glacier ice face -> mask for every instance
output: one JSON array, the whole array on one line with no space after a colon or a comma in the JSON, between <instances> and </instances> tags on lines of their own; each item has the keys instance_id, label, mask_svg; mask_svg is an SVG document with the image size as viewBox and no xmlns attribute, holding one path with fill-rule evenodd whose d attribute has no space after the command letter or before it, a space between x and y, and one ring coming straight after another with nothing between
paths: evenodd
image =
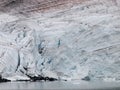
<instances>
[{"instance_id":1,"label":"glacier ice face","mask_svg":"<svg viewBox=\"0 0 120 90\"><path fill-rule=\"evenodd\" d=\"M119 4L120 6L119 0L116 0L116 3L111 2L114 0L104 0L98 1L100 0L91 0L93 1L86 2L82 4L71 7L64 10L52 11L54 12L49 11L44 13L33 13L30 18L25 18L21 19L21 17L13 16L9 16L9 14L5 14L8 18L3 18L4 14L1 14L0 17L0 56L0 74L4 77L8 77L13 79L13 76L17 77L26 77L25 74L34 75L32 76L39 75L48 76L57 78L62 79L81 79L87 76L94 80L96 79L103 80L120 80L120 62L119 58L120 50L120 27Z\"/></svg>"},{"instance_id":2,"label":"glacier ice face","mask_svg":"<svg viewBox=\"0 0 120 90\"><path fill-rule=\"evenodd\" d=\"M27 67L30 69L32 68L32 71L31 69L29 73L34 73L35 70L33 68L35 68L35 64L34 64L35 62L34 55L33 55L36 49L34 49L35 47L35 40L34 31L19 23L14 22L12 23L8 23L3 25L2 24L3 28L1 28L1 34L0 39L1 37L1 43L0 41L1 45L0 44L1 48L1 73L4 74L14 73L18 71L20 68Z\"/></svg>"}]
</instances>

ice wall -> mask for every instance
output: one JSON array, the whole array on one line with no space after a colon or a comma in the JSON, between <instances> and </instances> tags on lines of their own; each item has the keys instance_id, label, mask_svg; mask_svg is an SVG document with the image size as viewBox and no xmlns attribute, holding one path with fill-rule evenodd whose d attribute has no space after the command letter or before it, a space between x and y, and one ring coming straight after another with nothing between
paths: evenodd
<instances>
[{"instance_id":1,"label":"ice wall","mask_svg":"<svg viewBox=\"0 0 120 90\"><path fill-rule=\"evenodd\" d=\"M33 76L38 75L53 77L61 79L65 79L69 80L74 79L82 79L88 76L92 80L96 80L96 79L108 81L109 80L116 81L120 79L120 59L119 61L120 53L120 24L119 26L120 20L120 12L119 10L120 4L119 0L91 0L93 1L84 2L83 4L75 5L65 9L54 10L50 10L46 12L42 13L36 12L32 13L28 18L22 16L12 15L7 14L8 18L2 18L5 14L1 13L0 22L0 61L0 74L5 77L13 77L17 75L25 77L26 73Z\"/></svg>"}]
</instances>

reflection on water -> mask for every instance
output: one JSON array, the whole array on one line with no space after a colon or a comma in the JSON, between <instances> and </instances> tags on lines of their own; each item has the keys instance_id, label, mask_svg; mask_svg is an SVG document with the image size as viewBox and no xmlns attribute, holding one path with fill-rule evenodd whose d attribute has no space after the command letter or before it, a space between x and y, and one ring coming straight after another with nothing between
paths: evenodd
<instances>
[{"instance_id":1,"label":"reflection on water","mask_svg":"<svg viewBox=\"0 0 120 90\"><path fill-rule=\"evenodd\" d=\"M87 90L120 90L120 83L113 83L97 82L78 82L80 83L76 82L63 82L57 81L55 82L12 82L4 83L0 83L0 90L6 89L6 90L10 89L19 90L27 89L32 90L36 90L40 89L38 90L48 89L48 90L52 89L56 90L61 89L75 89L84 90L82 89Z\"/></svg>"}]
</instances>

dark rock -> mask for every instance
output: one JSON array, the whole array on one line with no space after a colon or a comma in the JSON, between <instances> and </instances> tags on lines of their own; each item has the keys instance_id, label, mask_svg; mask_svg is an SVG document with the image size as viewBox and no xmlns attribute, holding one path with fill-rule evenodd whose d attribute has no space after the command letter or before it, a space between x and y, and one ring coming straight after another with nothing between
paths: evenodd
<instances>
[{"instance_id":1,"label":"dark rock","mask_svg":"<svg viewBox=\"0 0 120 90\"><path fill-rule=\"evenodd\" d=\"M4 78L3 79L1 75L0 77L0 83L3 82L10 82L10 80Z\"/></svg>"},{"instance_id":2,"label":"dark rock","mask_svg":"<svg viewBox=\"0 0 120 90\"><path fill-rule=\"evenodd\" d=\"M49 81L56 81L57 79L56 78L44 77L40 75L38 76L33 76L27 75L31 80L32 81L42 81L40 80Z\"/></svg>"},{"instance_id":3,"label":"dark rock","mask_svg":"<svg viewBox=\"0 0 120 90\"><path fill-rule=\"evenodd\" d=\"M90 81L90 77L89 76L85 76L87 77L82 78L82 80L89 81Z\"/></svg>"},{"instance_id":4,"label":"dark rock","mask_svg":"<svg viewBox=\"0 0 120 90\"><path fill-rule=\"evenodd\" d=\"M45 77L45 81L56 81L58 79L55 78Z\"/></svg>"}]
</instances>

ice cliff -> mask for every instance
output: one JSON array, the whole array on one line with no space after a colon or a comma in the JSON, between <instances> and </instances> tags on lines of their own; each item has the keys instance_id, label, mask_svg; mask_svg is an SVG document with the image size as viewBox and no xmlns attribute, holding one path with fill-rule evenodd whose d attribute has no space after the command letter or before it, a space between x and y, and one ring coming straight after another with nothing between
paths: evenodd
<instances>
[{"instance_id":1,"label":"ice cliff","mask_svg":"<svg viewBox=\"0 0 120 90\"><path fill-rule=\"evenodd\" d=\"M44 12L37 10L28 13L29 9L28 7L24 7L28 9L24 11L24 8L18 9L19 7L15 6L16 8L6 6L5 10L2 9L0 13L0 75L5 78L12 80L23 79L29 79L26 74L33 76L39 75L52 77L60 79L74 80L75 79L83 79L88 76L92 80L105 80L120 81L120 0L87 0L83 2L80 0L75 1L81 1L82 3L73 4L69 3L65 9L65 6L62 8L53 8ZM21 10L23 10L22 15ZM7 10L11 8L11 10Z\"/></svg>"}]
</instances>

